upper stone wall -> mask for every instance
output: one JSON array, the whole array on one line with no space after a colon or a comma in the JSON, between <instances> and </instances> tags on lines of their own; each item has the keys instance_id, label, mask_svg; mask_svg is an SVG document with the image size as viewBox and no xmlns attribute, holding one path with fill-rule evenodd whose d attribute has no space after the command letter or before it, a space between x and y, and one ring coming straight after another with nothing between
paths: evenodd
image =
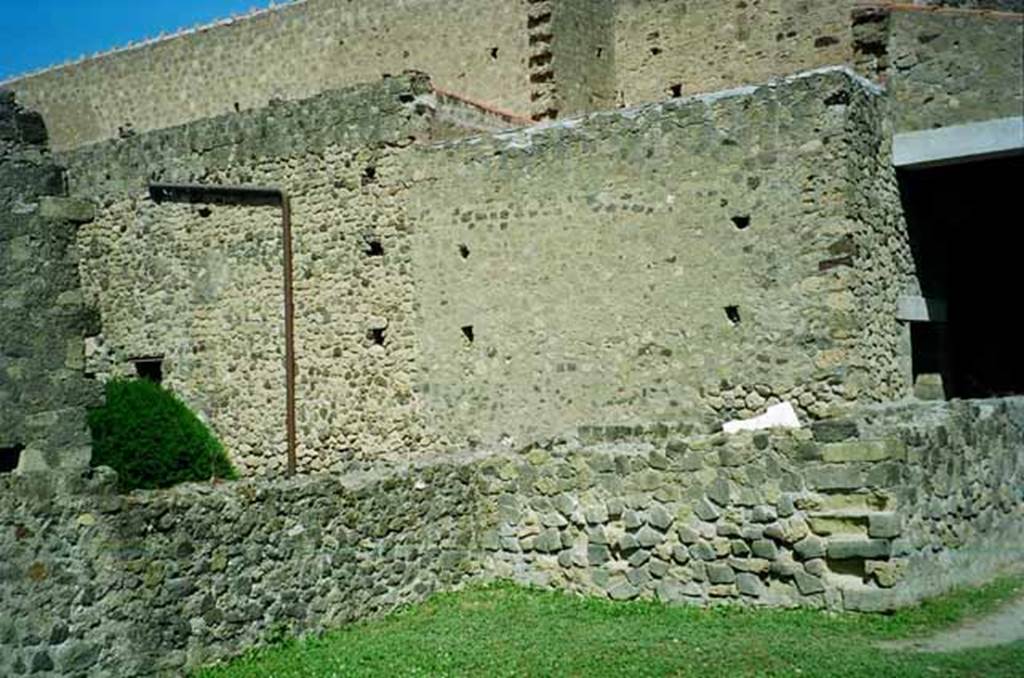
<instances>
[{"instance_id":1,"label":"upper stone wall","mask_svg":"<svg viewBox=\"0 0 1024 678\"><path fill-rule=\"evenodd\" d=\"M616 22L616 74L619 102L628 106L641 102L722 89L766 80L821 66L851 63L853 54L850 21L851 0L753 0L749 2L695 2L684 0L621 0Z\"/></svg>"},{"instance_id":2,"label":"upper stone wall","mask_svg":"<svg viewBox=\"0 0 1024 678\"><path fill-rule=\"evenodd\" d=\"M915 0L914 5L927 6L946 7L1003 11L1014 12L1024 12L1024 0Z\"/></svg>"},{"instance_id":3,"label":"upper stone wall","mask_svg":"<svg viewBox=\"0 0 1024 678\"><path fill-rule=\"evenodd\" d=\"M62 150L241 110L260 108L275 100L294 100L411 69L429 73L438 88L520 117L542 120L759 82L817 67L868 62L889 47L867 44L852 14L866 5L856 0L753 0L737 3L672 0L385 0L379 1L309 0L9 81L25 105L42 113L50 128L54 148ZM1020 58L1006 52L1021 47L1008 32L980 26L1013 18L990 10L1022 11L1019 0L994 0L990 2L918 2L913 5L883 2L868 5L946 22L940 41L904 45L897 30L894 49L954 65L904 69L909 89L958 91L980 76L977 89L952 96L984 116L990 96L1018 79ZM990 117L1001 115L999 104L993 104Z\"/></svg>"},{"instance_id":4,"label":"upper stone wall","mask_svg":"<svg viewBox=\"0 0 1024 678\"><path fill-rule=\"evenodd\" d=\"M615 104L615 18L617 7L615 0L550 0L554 10L551 24L548 28L552 33L551 54L555 94L555 108L564 115L589 111L611 109ZM543 51L534 57L535 63L544 60Z\"/></svg>"},{"instance_id":5,"label":"upper stone wall","mask_svg":"<svg viewBox=\"0 0 1024 678\"><path fill-rule=\"evenodd\" d=\"M229 115L83 148L65 155L72 192L98 200L97 220L81 230L78 242L85 297L100 310L102 329L86 343L88 369L105 376L132 372L132 357L164 356L164 381L211 424L241 471L250 475L284 472L285 391L281 219L276 208L223 205L154 204L147 191L149 181L272 186L290 193L294 245L299 463L301 471L338 470L355 456L376 456L384 449L419 452L430 443L408 402L412 379L405 368L414 341L398 311L407 312L408 282L400 246L406 229L396 188L406 179L387 173L386 157L406 151L417 135L426 135L432 119L419 97L430 89L422 77L399 77L237 115ZM370 333L383 316L390 319L387 351L373 342ZM382 256L370 256L372 242L381 247Z\"/></svg>"},{"instance_id":6,"label":"upper stone wall","mask_svg":"<svg viewBox=\"0 0 1024 678\"><path fill-rule=\"evenodd\" d=\"M984 2L863 3L852 0L756 0L734 4L675 1L621 0L616 20L616 89L619 102L627 105L685 94L718 90L828 65L855 64L864 73L892 85L896 132L1020 114L1024 47L1021 35L1024 5L1020 0Z\"/></svg>"},{"instance_id":7,"label":"upper stone wall","mask_svg":"<svg viewBox=\"0 0 1024 678\"><path fill-rule=\"evenodd\" d=\"M526 0L337 0L308 0L234 21L46 71L7 83L25 106L42 113L49 126L54 149L63 150L114 137L168 127L229 112L264 107L269 101L301 99L350 84L380 80L381 74L399 74L408 68L428 72L440 86L495 106L525 113L530 107L530 89L525 65L529 57Z\"/></svg>"},{"instance_id":8,"label":"upper stone wall","mask_svg":"<svg viewBox=\"0 0 1024 678\"><path fill-rule=\"evenodd\" d=\"M448 440L489 443L504 439L520 443L592 421L720 420L755 413L765 405L789 399L806 415L823 417L845 402L896 397L908 383L900 360L901 330L893 315L897 294L908 281L910 262L884 137L878 92L846 71L833 70L730 93L675 101L452 144L401 157L409 165L397 173L414 178L408 197L416 313L418 403Z\"/></svg>"},{"instance_id":9,"label":"upper stone wall","mask_svg":"<svg viewBox=\"0 0 1024 678\"><path fill-rule=\"evenodd\" d=\"M881 74L887 81L892 99L892 116L895 129L901 132L921 130L1024 114L1024 15L994 15L893 11L888 18L887 68Z\"/></svg>"},{"instance_id":10,"label":"upper stone wall","mask_svg":"<svg viewBox=\"0 0 1024 678\"><path fill-rule=\"evenodd\" d=\"M846 70L833 70L734 92L609 113L425 148L413 143L431 124L417 101L423 80L394 79L298 102L105 143L66 154L73 192L96 197L102 208L79 238L85 296L102 311L102 330L86 360L97 374L130 369L132 356L165 355L165 380L208 418L243 471L274 474L283 468L283 387L279 234L273 210L223 206L155 205L145 191L148 180L278 186L292 194L300 469L341 470L353 461L503 441L523 443L596 420L627 423L686 419L712 425L787 398L808 416L825 416L844 403L900 396L909 382L901 361L902 329L894 319L895 299L911 270L898 214L878 91Z\"/></svg>"}]
</instances>

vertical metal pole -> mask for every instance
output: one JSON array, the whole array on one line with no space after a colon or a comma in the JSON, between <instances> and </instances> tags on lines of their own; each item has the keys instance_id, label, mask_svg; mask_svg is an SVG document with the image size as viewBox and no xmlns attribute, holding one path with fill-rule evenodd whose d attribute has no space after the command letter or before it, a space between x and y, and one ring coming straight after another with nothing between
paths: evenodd
<instances>
[{"instance_id":1,"label":"vertical metal pole","mask_svg":"<svg viewBox=\"0 0 1024 678\"><path fill-rule=\"evenodd\" d=\"M284 292L285 308L284 312L285 326L286 408L287 460L288 474L295 475L297 468L297 439L295 413L295 391L296 371L294 337L293 263L290 198L287 193L281 190L282 229L284 264Z\"/></svg>"},{"instance_id":2,"label":"vertical metal pole","mask_svg":"<svg viewBox=\"0 0 1024 678\"><path fill-rule=\"evenodd\" d=\"M295 415L296 404L295 399L296 366L294 332L293 259L290 196L283 190L274 188L241 186L207 186L195 184L149 184L151 198L158 204L165 201L193 203L200 202L214 202L222 204L279 206L282 214L283 286L284 295L286 400L287 472L291 475L297 472L297 439Z\"/></svg>"}]
</instances>

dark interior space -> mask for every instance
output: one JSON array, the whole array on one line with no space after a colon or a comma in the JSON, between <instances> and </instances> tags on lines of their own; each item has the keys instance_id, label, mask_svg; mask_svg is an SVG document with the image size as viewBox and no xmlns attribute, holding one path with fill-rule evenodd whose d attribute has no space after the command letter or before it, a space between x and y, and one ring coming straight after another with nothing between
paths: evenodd
<instances>
[{"instance_id":1,"label":"dark interior space","mask_svg":"<svg viewBox=\"0 0 1024 678\"><path fill-rule=\"evenodd\" d=\"M21 453L24 449L24 445L0 446L0 473L7 473L12 472L17 469L20 461L20 457Z\"/></svg>"},{"instance_id":2,"label":"dark interior space","mask_svg":"<svg viewBox=\"0 0 1024 678\"><path fill-rule=\"evenodd\" d=\"M158 357L146 358L136 359L134 362L137 377L143 379L151 381L158 384L162 383L163 377L163 359Z\"/></svg>"},{"instance_id":3,"label":"dark interior space","mask_svg":"<svg viewBox=\"0 0 1024 678\"><path fill-rule=\"evenodd\" d=\"M947 398L977 398L1024 393L1024 321L1015 315L1023 308L1019 299L1024 273L1024 221L1020 216L1024 155L1018 155L925 168L906 169L899 172L900 189L923 297L947 302L947 322L915 323L912 329L914 374L941 373Z\"/></svg>"}]
</instances>

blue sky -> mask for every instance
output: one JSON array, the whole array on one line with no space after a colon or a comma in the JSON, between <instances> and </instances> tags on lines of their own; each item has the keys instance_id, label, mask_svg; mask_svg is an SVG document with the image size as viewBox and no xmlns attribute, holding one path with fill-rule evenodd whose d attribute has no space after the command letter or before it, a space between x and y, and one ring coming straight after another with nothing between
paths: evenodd
<instances>
[{"instance_id":1,"label":"blue sky","mask_svg":"<svg viewBox=\"0 0 1024 678\"><path fill-rule=\"evenodd\" d=\"M269 0L0 0L0 80L22 73L55 64L157 35L162 31L168 32L270 5ZM280 0L276 4L286 4Z\"/></svg>"}]
</instances>

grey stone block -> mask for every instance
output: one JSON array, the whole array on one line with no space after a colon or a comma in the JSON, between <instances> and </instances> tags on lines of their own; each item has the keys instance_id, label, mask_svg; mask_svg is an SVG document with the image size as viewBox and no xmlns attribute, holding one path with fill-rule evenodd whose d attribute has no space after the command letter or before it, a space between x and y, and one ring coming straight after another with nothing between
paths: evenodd
<instances>
[{"instance_id":1,"label":"grey stone block","mask_svg":"<svg viewBox=\"0 0 1024 678\"><path fill-rule=\"evenodd\" d=\"M864 475L859 466L844 464L814 466L806 470L805 477L808 488L820 490L835 490L839 489L856 490L864 486Z\"/></svg>"},{"instance_id":2,"label":"grey stone block","mask_svg":"<svg viewBox=\"0 0 1024 678\"><path fill-rule=\"evenodd\" d=\"M635 599L642 590L627 581L622 581L611 586L607 591L608 596L613 600L621 601Z\"/></svg>"},{"instance_id":3,"label":"grey stone block","mask_svg":"<svg viewBox=\"0 0 1024 678\"><path fill-rule=\"evenodd\" d=\"M676 531L681 543L688 545L694 544L699 540L700 536L693 528L683 525L685 526L679 526Z\"/></svg>"},{"instance_id":4,"label":"grey stone block","mask_svg":"<svg viewBox=\"0 0 1024 678\"><path fill-rule=\"evenodd\" d=\"M702 520L712 522L718 519L721 515L721 511L705 497L698 500L694 506L694 514Z\"/></svg>"},{"instance_id":5,"label":"grey stone block","mask_svg":"<svg viewBox=\"0 0 1024 678\"><path fill-rule=\"evenodd\" d=\"M689 548L690 557L696 560L711 561L716 559L717 555L712 545L705 541L701 540L696 543Z\"/></svg>"},{"instance_id":6,"label":"grey stone block","mask_svg":"<svg viewBox=\"0 0 1024 678\"><path fill-rule=\"evenodd\" d=\"M815 422L811 424L811 429L815 440L823 443L838 442L858 437L858 427L855 421L841 420L836 419Z\"/></svg>"},{"instance_id":7,"label":"grey stone block","mask_svg":"<svg viewBox=\"0 0 1024 678\"><path fill-rule=\"evenodd\" d=\"M761 597L764 593L764 586L760 578L754 574L746 573L738 573L736 577L737 588L741 594L754 597Z\"/></svg>"},{"instance_id":8,"label":"grey stone block","mask_svg":"<svg viewBox=\"0 0 1024 678\"><path fill-rule=\"evenodd\" d=\"M800 558L805 560L823 557L826 553L827 545L824 539L815 535L809 535L794 544L793 549L795 554Z\"/></svg>"},{"instance_id":9,"label":"grey stone block","mask_svg":"<svg viewBox=\"0 0 1024 678\"><path fill-rule=\"evenodd\" d=\"M643 525L643 521L638 513L630 508L622 512L622 519L624 526L628 529L636 529Z\"/></svg>"},{"instance_id":10,"label":"grey stone block","mask_svg":"<svg viewBox=\"0 0 1024 678\"><path fill-rule=\"evenodd\" d=\"M560 531L556 528L551 527L546 529L537 536L534 541L534 549L541 552L548 553L553 553L562 549L562 541Z\"/></svg>"},{"instance_id":11,"label":"grey stone block","mask_svg":"<svg viewBox=\"0 0 1024 678\"><path fill-rule=\"evenodd\" d=\"M755 540L751 545L751 550L756 557L768 560L773 560L778 557L778 549L776 545L773 541L766 539Z\"/></svg>"},{"instance_id":12,"label":"grey stone block","mask_svg":"<svg viewBox=\"0 0 1024 678\"><path fill-rule=\"evenodd\" d=\"M661 543L665 539L664 534L646 525L638 531L636 536L641 546L645 548L651 548Z\"/></svg>"},{"instance_id":13,"label":"grey stone block","mask_svg":"<svg viewBox=\"0 0 1024 678\"><path fill-rule=\"evenodd\" d=\"M638 549L632 553L627 561L631 567L638 568L647 563L651 558L651 552L645 549Z\"/></svg>"},{"instance_id":14,"label":"grey stone block","mask_svg":"<svg viewBox=\"0 0 1024 678\"><path fill-rule=\"evenodd\" d=\"M802 595L810 595L824 592L825 588L823 580L816 576L807 573L802 570L797 570L794 574L794 578L798 589Z\"/></svg>"},{"instance_id":15,"label":"grey stone block","mask_svg":"<svg viewBox=\"0 0 1024 678\"><path fill-rule=\"evenodd\" d=\"M894 538L900 536L902 529L902 524L901 517L895 513L874 513L869 516L869 524L868 533L870 537L879 538Z\"/></svg>"},{"instance_id":16,"label":"grey stone block","mask_svg":"<svg viewBox=\"0 0 1024 678\"><path fill-rule=\"evenodd\" d=\"M629 570L626 574L627 581L632 585L636 587L642 587L649 582L653 580L646 566L633 569Z\"/></svg>"},{"instance_id":17,"label":"grey stone block","mask_svg":"<svg viewBox=\"0 0 1024 678\"><path fill-rule=\"evenodd\" d=\"M607 546L600 544L590 544L587 549L587 558L588 562L591 567L599 566L609 561L611 556L610 551Z\"/></svg>"},{"instance_id":18,"label":"grey stone block","mask_svg":"<svg viewBox=\"0 0 1024 678\"><path fill-rule=\"evenodd\" d=\"M711 562L706 565L706 571L708 579L712 584L730 584L736 582L736 573L728 564L719 562Z\"/></svg>"},{"instance_id":19,"label":"grey stone block","mask_svg":"<svg viewBox=\"0 0 1024 678\"><path fill-rule=\"evenodd\" d=\"M840 560L844 559L863 558L867 559L888 558L891 552L891 544L888 540L878 539L863 539L833 538L828 540L827 554L829 558Z\"/></svg>"},{"instance_id":20,"label":"grey stone block","mask_svg":"<svg viewBox=\"0 0 1024 678\"><path fill-rule=\"evenodd\" d=\"M646 519L648 524L662 531L668 530L671 526L673 522L673 517L661 504L656 504L647 510Z\"/></svg>"}]
</instances>

